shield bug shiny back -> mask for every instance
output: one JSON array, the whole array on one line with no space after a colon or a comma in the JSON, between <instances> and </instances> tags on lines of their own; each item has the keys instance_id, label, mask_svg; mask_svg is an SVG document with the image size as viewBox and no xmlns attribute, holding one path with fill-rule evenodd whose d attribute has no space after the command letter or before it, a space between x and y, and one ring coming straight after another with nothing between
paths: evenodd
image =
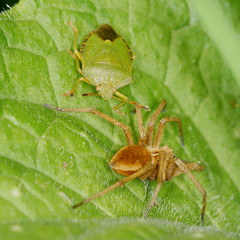
<instances>
[{"instance_id":1,"label":"shield bug shiny back","mask_svg":"<svg viewBox=\"0 0 240 240\"><path fill-rule=\"evenodd\" d=\"M77 50L77 43L78 31L69 21L69 24L73 29L75 33L74 44L74 52L68 50L77 63L77 68L81 76L72 90L64 94L64 96L73 95L76 90L79 83L83 81L91 85L95 86L98 93L86 93L81 95L86 96L92 95L97 96L102 96L103 99L108 100L114 98L123 102L114 107L114 110L124 115L119 109L123 104L128 103L138 106L148 111L151 110L135 102L129 101L128 97L121 93L117 90L133 81L132 72L132 64L135 57L125 40L119 35L116 32L110 25L104 24L88 35L81 44L80 51ZM79 66L81 61L81 67Z\"/></svg>"}]
</instances>

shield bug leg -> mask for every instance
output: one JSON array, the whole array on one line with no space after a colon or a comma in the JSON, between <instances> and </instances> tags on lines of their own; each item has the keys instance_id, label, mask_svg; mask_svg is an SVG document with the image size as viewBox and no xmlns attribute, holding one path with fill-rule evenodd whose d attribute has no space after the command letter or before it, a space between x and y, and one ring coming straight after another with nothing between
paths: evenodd
<instances>
[{"instance_id":1,"label":"shield bug leg","mask_svg":"<svg viewBox=\"0 0 240 240\"><path fill-rule=\"evenodd\" d=\"M113 108L114 110L124 116L126 115L126 114L122 112L117 108L119 108L127 102L123 102L119 104ZM118 99L117 97L116 99ZM114 98L115 98L115 97L114 96Z\"/></svg>"},{"instance_id":2,"label":"shield bug leg","mask_svg":"<svg viewBox=\"0 0 240 240\"><path fill-rule=\"evenodd\" d=\"M78 72L82 75L82 70L81 70L78 57L69 49L68 50L68 51L70 54L75 60L77 64L77 68Z\"/></svg>"},{"instance_id":3,"label":"shield bug leg","mask_svg":"<svg viewBox=\"0 0 240 240\"><path fill-rule=\"evenodd\" d=\"M67 96L74 96L74 94L80 82L83 81L88 83L88 80L83 77L80 77L77 81L75 85L72 89L73 90L71 90L67 92L63 95L64 97Z\"/></svg>"},{"instance_id":4,"label":"shield bug leg","mask_svg":"<svg viewBox=\"0 0 240 240\"><path fill-rule=\"evenodd\" d=\"M82 94L82 96L100 96L100 94L98 92L97 94L93 93L84 93L86 94Z\"/></svg>"},{"instance_id":5,"label":"shield bug leg","mask_svg":"<svg viewBox=\"0 0 240 240\"><path fill-rule=\"evenodd\" d=\"M79 33L76 27L69 21L68 23L72 28L75 34L74 39L74 52L81 61L81 53L79 53L79 51L77 49L77 43L78 33Z\"/></svg>"},{"instance_id":6,"label":"shield bug leg","mask_svg":"<svg viewBox=\"0 0 240 240\"><path fill-rule=\"evenodd\" d=\"M82 59L78 57L81 55L78 54L77 47L77 43L78 31L73 25L70 21L68 23L73 29L75 33L74 42L74 54L69 48L68 51L70 54L75 60L77 65L77 69L80 74L82 74L82 71L80 67L79 60L79 59L81 60ZM73 89L67 92L63 95L64 97L67 96L73 96L77 88L78 84L82 81L83 81L84 77L80 77L73 88Z\"/></svg>"},{"instance_id":7,"label":"shield bug leg","mask_svg":"<svg viewBox=\"0 0 240 240\"><path fill-rule=\"evenodd\" d=\"M78 31L76 27L69 21L68 23L73 29L75 34L74 39L74 54L69 48L68 51L70 54L74 59L76 61L77 67L78 72L82 75L83 75L82 70L80 67L79 59L81 62L82 60L81 51L80 53L77 49L77 45ZM73 96L75 91L76 91L78 84L82 81L83 81L91 85L93 84L90 82L85 78L84 77L80 77L75 85L72 90L64 94L63 96Z\"/></svg>"},{"instance_id":8,"label":"shield bug leg","mask_svg":"<svg viewBox=\"0 0 240 240\"><path fill-rule=\"evenodd\" d=\"M126 103L129 103L142 108L148 111L150 111L150 109L139 104L135 102L130 101L127 99L129 98L117 91L113 93L118 97L113 96L113 98L117 99L124 102L125 103L121 103L114 107L114 110L117 112L121 113L122 112L117 109Z\"/></svg>"},{"instance_id":9,"label":"shield bug leg","mask_svg":"<svg viewBox=\"0 0 240 240\"><path fill-rule=\"evenodd\" d=\"M93 84L86 79L87 78L81 77L80 77L73 88L73 89L63 95L64 97L70 95L68 96L73 96L77 88L78 84L82 81L87 83L88 84L92 85ZM82 94L82 96L92 95L96 96L100 96L98 94L94 95L95 94L86 94L88 95Z\"/></svg>"}]
</instances>

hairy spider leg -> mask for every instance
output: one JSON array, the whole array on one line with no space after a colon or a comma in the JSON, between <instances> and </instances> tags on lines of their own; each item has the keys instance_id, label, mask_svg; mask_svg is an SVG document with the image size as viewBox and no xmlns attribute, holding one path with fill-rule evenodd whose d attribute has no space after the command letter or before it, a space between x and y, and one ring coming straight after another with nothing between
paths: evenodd
<instances>
[{"instance_id":1,"label":"hairy spider leg","mask_svg":"<svg viewBox=\"0 0 240 240\"><path fill-rule=\"evenodd\" d=\"M155 202L157 196L159 192L162 185L162 182L158 182L155 190L150 202L148 206L148 208L144 215L144 218L146 218L148 214Z\"/></svg>"},{"instance_id":2,"label":"hairy spider leg","mask_svg":"<svg viewBox=\"0 0 240 240\"><path fill-rule=\"evenodd\" d=\"M118 187L123 187L124 184L142 175L153 168L153 164L151 163L150 163L138 171L126 177L121 179L114 184L104 190L81 202L73 206L72 208L75 208L84 204L88 203L93 200L109 192Z\"/></svg>"},{"instance_id":3,"label":"hairy spider leg","mask_svg":"<svg viewBox=\"0 0 240 240\"><path fill-rule=\"evenodd\" d=\"M167 102L166 100L162 100L157 109L154 113L150 119L148 123L146 135L146 145L148 146L152 146L153 136L155 121L156 123L157 118L162 111L165 107Z\"/></svg>"},{"instance_id":4,"label":"hairy spider leg","mask_svg":"<svg viewBox=\"0 0 240 240\"><path fill-rule=\"evenodd\" d=\"M144 129L142 117L141 110L141 108L137 106L135 107L136 109L137 117L138 125L138 129L140 136L138 141L138 145L140 146L144 146L146 141L145 129Z\"/></svg>"},{"instance_id":5,"label":"hairy spider leg","mask_svg":"<svg viewBox=\"0 0 240 240\"><path fill-rule=\"evenodd\" d=\"M154 126L157 119L157 118L162 111L165 107L167 102L166 100L162 100L159 106L155 112L150 119L148 123L147 131L146 136L147 140L146 141L146 145L148 146L152 146L153 142L153 138ZM163 131L165 127L165 124L168 122L174 121L178 123L179 125L181 141L181 142L183 146L183 138L182 127L180 119L171 117L165 117L160 120L160 121L156 135L155 139L154 147L158 147L160 144L161 139ZM159 142L159 144L155 144L157 142ZM162 126L164 127L160 127L160 125ZM156 139L157 137L157 141Z\"/></svg>"},{"instance_id":6,"label":"hairy spider leg","mask_svg":"<svg viewBox=\"0 0 240 240\"><path fill-rule=\"evenodd\" d=\"M205 167L194 162L190 163L192 162L185 162L181 160L185 165L186 163L187 168L191 171L196 170L194 171L200 172L205 169ZM183 175L183 171L179 168L177 168L174 172L172 176L172 177L181 175L182 173Z\"/></svg>"},{"instance_id":7,"label":"hairy spider leg","mask_svg":"<svg viewBox=\"0 0 240 240\"><path fill-rule=\"evenodd\" d=\"M183 144L183 137L182 126L181 122L179 118L171 117L165 117L161 119L159 123L155 138L153 146L153 148L155 148L159 147L164 129L167 122L177 122L179 126L180 136L182 144Z\"/></svg>"},{"instance_id":8,"label":"hairy spider leg","mask_svg":"<svg viewBox=\"0 0 240 240\"><path fill-rule=\"evenodd\" d=\"M91 108L68 108L70 109L59 108L49 105L45 104L44 107L45 107L56 110L62 112L88 112L98 116L105 120L110 122L116 126L122 128L126 137L127 143L127 145L134 145L134 143L130 129L124 124L110 117L95 109Z\"/></svg>"},{"instance_id":9,"label":"hairy spider leg","mask_svg":"<svg viewBox=\"0 0 240 240\"><path fill-rule=\"evenodd\" d=\"M202 194L203 198L203 206L202 210L201 217L202 224L204 224L204 219L206 206L207 196L206 191L204 189L197 180L191 172L185 163L179 159L175 159L175 164L187 175L196 186L201 194Z\"/></svg>"},{"instance_id":10,"label":"hairy spider leg","mask_svg":"<svg viewBox=\"0 0 240 240\"><path fill-rule=\"evenodd\" d=\"M159 164L158 176L157 185L153 195L150 202L147 210L144 215L144 219L146 217L154 204L163 182L166 181L166 171L168 164L169 161L172 160L172 155L163 157L161 154L160 158L157 156Z\"/></svg>"}]
</instances>

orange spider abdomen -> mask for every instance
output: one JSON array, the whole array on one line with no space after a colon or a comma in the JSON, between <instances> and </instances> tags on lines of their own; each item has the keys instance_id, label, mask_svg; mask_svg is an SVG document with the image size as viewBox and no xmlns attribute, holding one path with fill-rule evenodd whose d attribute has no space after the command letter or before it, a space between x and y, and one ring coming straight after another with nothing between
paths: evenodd
<instances>
[{"instance_id":1,"label":"orange spider abdomen","mask_svg":"<svg viewBox=\"0 0 240 240\"><path fill-rule=\"evenodd\" d=\"M128 176L141 169L147 164L151 162L152 156L151 158L151 154L145 147L141 146L134 145L130 145L122 148L114 155L110 162L110 165L113 170L120 174L124 176Z\"/></svg>"}]
</instances>

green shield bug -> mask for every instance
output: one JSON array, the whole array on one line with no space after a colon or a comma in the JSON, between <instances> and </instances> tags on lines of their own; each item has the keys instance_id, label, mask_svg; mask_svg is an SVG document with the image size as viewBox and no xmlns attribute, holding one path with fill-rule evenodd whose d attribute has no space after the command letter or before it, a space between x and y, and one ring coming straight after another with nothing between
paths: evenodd
<instances>
[{"instance_id":1,"label":"green shield bug","mask_svg":"<svg viewBox=\"0 0 240 240\"><path fill-rule=\"evenodd\" d=\"M115 31L110 25L104 24L95 30L89 33L89 35L85 38L80 47L80 51L77 50L77 43L78 31L71 22L67 23L72 27L75 33L74 42L74 53L69 48L68 51L77 62L77 69L81 76L71 91L64 94L64 96L73 95L77 88L78 84L82 81L87 83L96 87L98 94L90 93L82 94L83 96L87 96L91 95L96 96L102 96L103 100L108 100L114 98L123 102L114 107L115 111L124 115L119 109L123 104L128 103L138 106L148 111L151 110L137 103L128 100L128 97L117 91L120 88L132 82L133 81L132 72L132 64L135 56L130 49L126 41L119 35ZM81 61L81 67L79 66Z\"/></svg>"}]
</instances>

